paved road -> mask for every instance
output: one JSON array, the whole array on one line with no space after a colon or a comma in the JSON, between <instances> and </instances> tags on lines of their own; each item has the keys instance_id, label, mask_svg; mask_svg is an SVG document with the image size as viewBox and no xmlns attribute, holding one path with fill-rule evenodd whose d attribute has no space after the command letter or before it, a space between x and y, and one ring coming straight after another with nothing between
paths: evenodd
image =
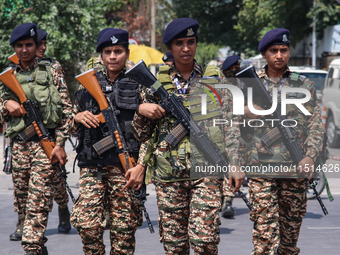
<instances>
[{"instance_id":1,"label":"paved road","mask_svg":"<svg viewBox=\"0 0 340 255\"><path fill-rule=\"evenodd\" d=\"M308 205L308 212L304 219L298 246L301 248L301 254L316 255L320 254L327 255L334 255L339 254L340 248L339 235L340 237L340 179L332 178L329 181L335 200L331 204L324 193L321 195L330 215L324 216L316 200L309 200ZM248 210L242 200L237 197L234 201L236 213L234 219L221 219L221 241L219 247L219 254L238 255L247 255L251 254L252 245L251 238L252 225L249 219ZM0 171L0 255L9 255L24 254L19 242L15 242L9 241L9 236L14 230L17 217L13 210L13 189L11 177ZM83 254L81 240L74 227L69 234L63 235L57 233L58 218L56 204L50 215L46 233L48 240L47 245L50 255L79 255ZM156 201L154 187L150 184L148 188L149 195L146 205L156 232L155 234L150 234L145 223L137 232L136 237L137 242L135 255L155 255L164 254L162 247L158 240L157 211ZM76 168L76 173L69 174L68 182L76 196L78 192L78 171ZM67 147L69 159L67 168L70 172L75 154L69 144ZM104 236L105 244L109 246L109 232L106 230ZM340 150L332 150L331 153L340 156ZM2 169L3 158L1 153L0 158L0 169ZM332 160L326 163L339 164L340 161ZM0 152L2 152L2 136L0 136ZM107 254L109 254L109 247L107 248ZM246 187L243 192L247 192Z\"/></svg>"}]
</instances>

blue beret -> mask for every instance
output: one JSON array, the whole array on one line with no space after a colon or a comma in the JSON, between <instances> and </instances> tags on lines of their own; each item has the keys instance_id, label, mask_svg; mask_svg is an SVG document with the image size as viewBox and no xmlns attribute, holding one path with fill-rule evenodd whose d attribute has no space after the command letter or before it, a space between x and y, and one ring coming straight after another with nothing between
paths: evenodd
<instances>
[{"instance_id":1,"label":"blue beret","mask_svg":"<svg viewBox=\"0 0 340 255\"><path fill-rule=\"evenodd\" d=\"M106 31L99 37L99 35L98 34L99 40L97 44L96 51L99 52L105 47L116 45L127 44L129 44L129 34L127 31L120 29L115 29L111 28Z\"/></svg>"},{"instance_id":2,"label":"blue beret","mask_svg":"<svg viewBox=\"0 0 340 255\"><path fill-rule=\"evenodd\" d=\"M269 31L264 35L259 44L258 48L259 52L262 52L266 50L269 46L274 45L282 45L284 44L289 45L290 43L290 31L286 29L282 28L276 28Z\"/></svg>"},{"instance_id":3,"label":"blue beret","mask_svg":"<svg viewBox=\"0 0 340 255\"><path fill-rule=\"evenodd\" d=\"M13 31L11 35L10 41L10 45L13 45L16 41L21 40L25 40L31 38L33 38L37 43L37 28L35 24L33 23L25 23L16 27Z\"/></svg>"},{"instance_id":4,"label":"blue beret","mask_svg":"<svg viewBox=\"0 0 340 255\"><path fill-rule=\"evenodd\" d=\"M164 44L168 44L172 39L176 38L197 37L197 31L199 27L199 25L197 21L191 18L180 18L173 21L167 26L163 36L163 42Z\"/></svg>"},{"instance_id":5,"label":"blue beret","mask_svg":"<svg viewBox=\"0 0 340 255\"><path fill-rule=\"evenodd\" d=\"M97 38L97 42L99 42L101 36L107 31L113 28L105 28L101 30L98 34Z\"/></svg>"},{"instance_id":6,"label":"blue beret","mask_svg":"<svg viewBox=\"0 0 340 255\"><path fill-rule=\"evenodd\" d=\"M228 69L234 65L238 64L238 63L240 59L241 58L237 55L233 55L228 57L227 57L223 63L222 68L223 72L224 71Z\"/></svg>"},{"instance_id":7,"label":"blue beret","mask_svg":"<svg viewBox=\"0 0 340 255\"><path fill-rule=\"evenodd\" d=\"M163 62L169 61L173 61L174 59L174 58L171 52L170 53L169 51L165 53L162 58Z\"/></svg>"},{"instance_id":8,"label":"blue beret","mask_svg":"<svg viewBox=\"0 0 340 255\"><path fill-rule=\"evenodd\" d=\"M37 41L40 42L42 40L46 40L47 38L48 33L46 31L38 29L37 32L38 36L37 37Z\"/></svg>"}]
</instances>

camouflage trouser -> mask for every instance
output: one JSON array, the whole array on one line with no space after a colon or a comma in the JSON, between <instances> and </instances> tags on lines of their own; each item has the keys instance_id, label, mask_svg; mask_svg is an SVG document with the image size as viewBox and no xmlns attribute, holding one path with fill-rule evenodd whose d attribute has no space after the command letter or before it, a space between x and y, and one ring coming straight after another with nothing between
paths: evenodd
<instances>
[{"instance_id":1,"label":"camouflage trouser","mask_svg":"<svg viewBox=\"0 0 340 255\"><path fill-rule=\"evenodd\" d=\"M208 254L213 255L218 253L218 244L220 240L219 233L220 218L219 213L221 205L221 193L222 179L210 178L203 178L198 180L165 183L154 180L156 188L159 213L160 240L163 244L166 254L179 254L181 255L190 254L189 241L196 254Z\"/></svg>"},{"instance_id":2,"label":"camouflage trouser","mask_svg":"<svg viewBox=\"0 0 340 255\"><path fill-rule=\"evenodd\" d=\"M302 219L306 212L306 184L304 180L300 179L249 179L248 183L250 200L255 209L253 212L250 212L250 219L254 222L253 235L253 240L254 248L252 254L264 254L269 255L274 254L277 248L279 253L292 255L299 254L300 249L296 247L302 221Z\"/></svg>"},{"instance_id":3,"label":"camouflage trouser","mask_svg":"<svg viewBox=\"0 0 340 255\"><path fill-rule=\"evenodd\" d=\"M58 205L58 206L62 208L66 208L68 204L69 200L68 194L67 192L65 183L63 178L57 170L56 173L52 183L52 187L53 189L52 194L55 201Z\"/></svg>"},{"instance_id":4,"label":"camouflage trouser","mask_svg":"<svg viewBox=\"0 0 340 255\"><path fill-rule=\"evenodd\" d=\"M13 147L13 156L12 161L13 165L12 174L14 189L14 196L16 200L16 206L20 217L26 218L25 219L22 237L22 245L25 251L34 254L40 254L43 246L47 240L44 236L48 218L48 213L52 208L52 178L54 178L56 174L56 170L51 166L50 161L40 145L40 142L33 142L22 143L14 142Z\"/></svg>"},{"instance_id":5,"label":"camouflage trouser","mask_svg":"<svg viewBox=\"0 0 340 255\"><path fill-rule=\"evenodd\" d=\"M235 197L235 193L233 193L229 186L229 180L226 178L224 178L223 182L223 186L222 190L223 196L225 201L232 202L234 197Z\"/></svg>"},{"instance_id":6,"label":"camouflage trouser","mask_svg":"<svg viewBox=\"0 0 340 255\"><path fill-rule=\"evenodd\" d=\"M54 175L52 178L52 193L54 200L55 200L59 207L64 208L68 205L69 199L65 184L63 179L60 175L58 171L54 171ZM25 190L28 191L28 183L24 182L26 183L22 183L20 198L16 196L14 196L14 211L19 213L19 218L25 218L25 207L18 205L22 204L23 199L26 200L27 194L24 194ZM26 173L22 173L19 175L23 175ZM22 176L23 179L25 179L25 176ZM25 200L24 204L26 204Z\"/></svg>"},{"instance_id":7,"label":"camouflage trouser","mask_svg":"<svg viewBox=\"0 0 340 255\"><path fill-rule=\"evenodd\" d=\"M77 229L82 241L84 254L89 255L101 255L105 254L105 246L103 242L103 234L106 223L105 216L105 207L108 203L110 218L110 232L111 254L133 254L135 247L135 233L137 228L142 225L142 216L139 201L134 197L131 189L121 191L126 183L121 169L116 167L104 167L102 170L102 180L97 179L98 168L81 168L80 173L80 181L79 196L72 210L71 217L71 221L73 225Z\"/></svg>"}]
</instances>

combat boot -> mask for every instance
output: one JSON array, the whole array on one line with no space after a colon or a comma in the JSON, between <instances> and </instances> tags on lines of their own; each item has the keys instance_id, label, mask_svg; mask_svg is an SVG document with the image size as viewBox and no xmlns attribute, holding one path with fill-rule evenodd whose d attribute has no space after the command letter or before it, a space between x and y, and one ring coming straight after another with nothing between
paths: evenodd
<instances>
[{"instance_id":1,"label":"combat boot","mask_svg":"<svg viewBox=\"0 0 340 255\"><path fill-rule=\"evenodd\" d=\"M67 233L71 230L70 215L69 211L67 206L64 208L58 207L59 220L58 231L60 233L66 234Z\"/></svg>"},{"instance_id":2,"label":"combat boot","mask_svg":"<svg viewBox=\"0 0 340 255\"><path fill-rule=\"evenodd\" d=\"M42 251L42 255L48 255L48 251L46 246L43 246Z\"/></svg>"},{"instance_id":3,"label":"combat boot","mask_svg":"<svg viewBox=\"0 0 340 255\"><path fill-rule=\"evenodd\" d=\"M105 218L106 222L105 229L110 229L110 218L109 211L106 211L105 214Z\"/></svg>"},{"instance_id":4,"label":"combat boot","mask_svg":"<svg viewBox=\"0 0 340 255\"><path fill-rule=\"evenodd\" d=\"M232 218L234 215L234 210L232 206L232 202L230 201L224 201L224 203L222 207L222 217L227 218Z\"/></svg>"},{"instance_id":5,"label":"combat boot","mask_svg":"<svg viewBox=\"0 0 340 255\"><path fill-rule=\"evenodd\" d=\"M21 241L22 239L22 235L24 223L24 218L18 218L18 221L16 225L16 229L15 232L10 235L10 240L13 241Z\"/></svg>"},{"instance_id":6,"label":"combat boot","mask_svg":"<svg viewBox=\"0 0 340 255\"><path fill-rule=\"evenodd\" d=\"M42 251L42 253L40 254L44 255L48 255L47 247L45 246L43 246ZM23 255L36 255L33 253L29 252L25 252L25 254Z\"/></svg>"}]
</instances>

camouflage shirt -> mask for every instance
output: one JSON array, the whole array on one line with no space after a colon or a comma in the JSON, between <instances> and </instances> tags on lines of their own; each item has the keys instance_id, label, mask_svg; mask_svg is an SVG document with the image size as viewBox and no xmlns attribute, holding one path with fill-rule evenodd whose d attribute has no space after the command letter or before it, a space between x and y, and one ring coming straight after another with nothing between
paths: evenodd
<instances>
[{"instance_id":1,"label":"camouflage shirt","mask_svg":"<svg viewBox=\"0 0 340 255\"><path fill-rule=\"evenodd\" d=\"M190 179L189 171L191 163L190 160L190 153L185 155L185 159L182 158L174 152L179 149L171 146L164 140L166 136L175 126L175 122L173 116L167 115L158 120L151 120L137 113L136 113L132 123L135 135L142 143L140 151L140 156L138 162L141 164L149 163L148 157L145 158L146 153L151 149L153 156L157 158L158 162L162 155L167 155L166 159L173 169L174 174L169 176L168 182L170 181ZM240 134L239 127L236 125L226 125L221 128L224 135L223 142L223 146L229 160L230 164L236 165L240 164L239 154L238 150L239 146L239 142L238 138ZM182 88L189 82L188 93L192 93L196 88L198 83L195 83L195 79L202 78L203 74L202 68L195 62L194 68L190 77L189 81L183 78L183 77L174 66L171 66L169 72L169 78L173 86L173 90L176 95L181 96L185 99L190 94L179 94L174 81L174 77L176 76ZM220 91L222 106L217 105L219 112L223 114L222 118L226 120L230 120L235 117L232 114L232 100L228 90ZM141 91L141 103L156 103L158 100L154 97L149 95L145 89ZM198 124L205 130L213 126L213 118L201 120ZM157 176L157 172L163 171L160 166L155 168L154 176ZM158 78L161 83L160 74L159 73ZM147 161L142 162L144 158Z\"/></svg>"},{"instance_id":2,"label":"camouflage shirt","mask_svg":"<svg viewBox=\"0 0 340 255\"><path fill-rule=\"evenodd\" d=\"M72 104L68 92L68 88L65 82L64 75L61 65L56 61L51 62L51 70L53 81L53 83L59 92L61 99L63 111L62 120L59 126L55 129L56 145L64 146L66 140L69 136L70 117L72 113ZM36 58L33 63L24 70L21 66L20 63L15 66L14 70L14 74L29 71L33 71L38 65L38 58ZM9 117L8 111L4 108L3 103L2 96L0 99L0 119L1 123L8 121ZM3 87L1 89L1 95L3 92ZM1 84L1 86L6 86L2 84Z\"/></svg>"},{"instance_id":3,"label":"camouflage shirt","mask_svg":"<svg viewBox=\"0 0 340 255\"><path fill-rule=\"evenodd\" d=\"M258 76L262 80L264 85L271 94L274 87L278 89L278 95L279 93L278 103L281 103L280 91L285 87L297 87L307 89L311 92L311 99L303 105L311 115L306 115L294 105L287 104L287 110L286 118L295 121L295 124L291 126L296 135L296 137L304 151L305 155L311 157L315 161L321 152L324 135L324 130L322 125L320 109L316 100L316 94L313 83L304 76L298 76L299 78L294 82L292 78L292 73L287 66L287 68L281 78L277 82L270 78L269 78L266 72L267 66L258 72ZM261 138L273 129L271 121L264 121L264 125L261 127L250 128L250 127L245 128L245 134L243 137L247 144L247 153L246 164L250 165L262 163L273 164L283 163L289 164L293 163L292 159L288 151L281 138L276 141L268 148L261 140ZM288 93L287 97L299 98L299 93ZM268 119L274 119L269 116L258 117L263 120ZM262 105L260 101L258 105Z\"/></svg>"}]
</instances>

